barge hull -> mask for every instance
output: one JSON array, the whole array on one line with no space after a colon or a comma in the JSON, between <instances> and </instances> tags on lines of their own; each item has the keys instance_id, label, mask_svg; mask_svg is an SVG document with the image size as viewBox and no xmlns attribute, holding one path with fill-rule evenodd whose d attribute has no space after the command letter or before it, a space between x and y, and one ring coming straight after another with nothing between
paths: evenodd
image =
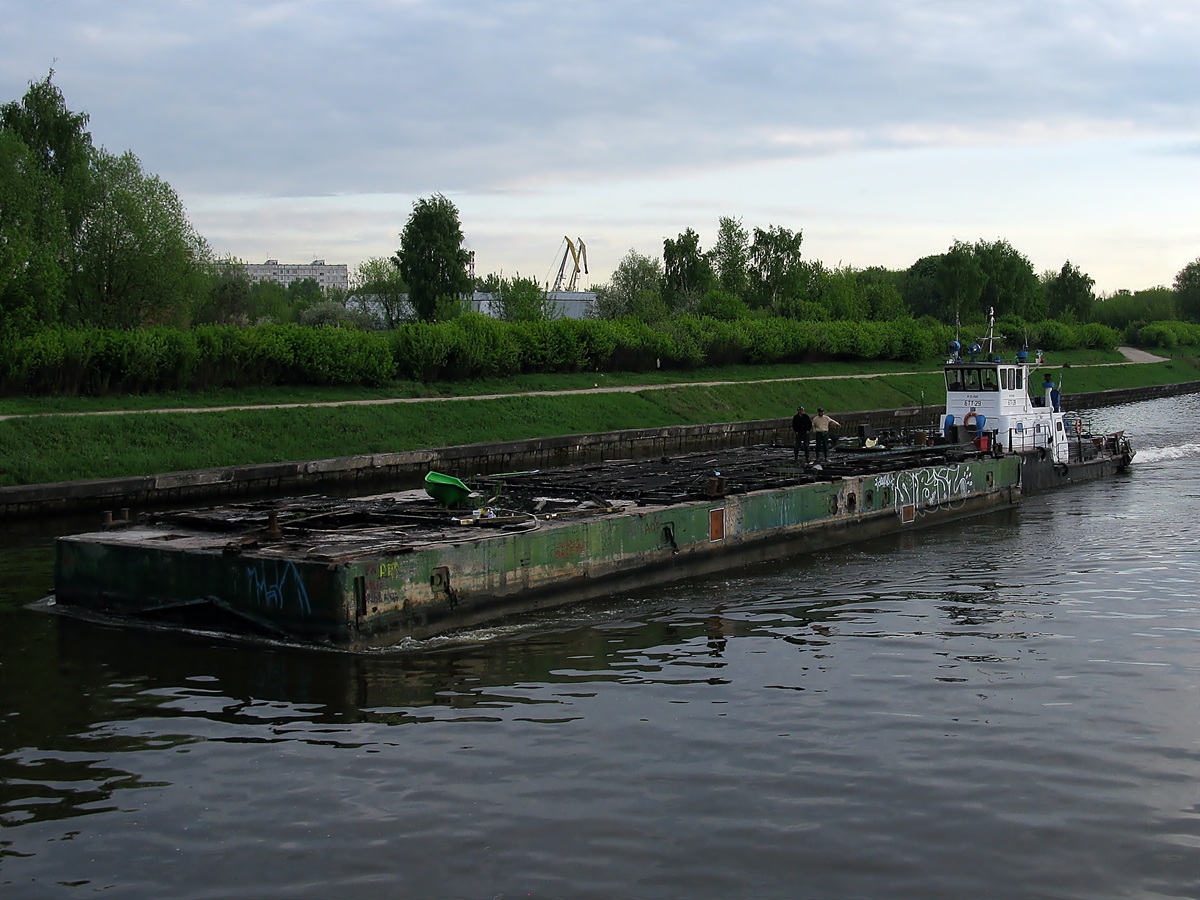
<instances>
[{"instance_id":1,"label":"barge hull","mask_svg":"<svg viewBox=\"0 0 1200 900\"><path fill-rule=\"evenodd\" d=\"M559 605L934 524L1017 504L1021 497L1019 457L979 456L961 461L727 494L715 484L712 497L678 503L602 509L578 517L533 519L533 527L509 531L488 527L486 520L463 520L456 536L412 541L395 529L373 535L371 544L347 537L318 539L314 531L246 536L213 535L167 522L59 539L56 587L58 602L123 616L184 619L202 605L219 611L253 631L353 649L391 645L407 637L419 638L492 620L504 614Z\"/></svg>"},{"instance_id":2,"label":"barge hull","mask_svg":"<svg viewBox=\"0 0 1200 900\"><path fill-rule=\"evenodd\" d=\"M1032 453L1021 454L1021 486L1025 494L1050 490L1069 485L1110 478L1128 470L1130 460L1121 455L1107 454L1084 460L1075 460L1065 463L1057 463L1046 454Z\"/></svg>"},{"instance_id":3,"label":"barge hull","mask_svg":"<svg viewBox=\"0 0 1200 900\"><path fill-rule=\"evenodd\" d=\"M1007 488L968 497L957 502L921 508L918 520L906 522L898 513L875 514L818 522L757 540L728 545L719 551L699 549L684 555L660 550L653 555L642 554L639 565L582 571L516 591L498 591L460 599L452 605L445 602L427 604L418 615L374 633L361 633L357 643L364 647L392 644L398 632L417 639L493 621L498 617L566 605L688 578L725 573L734 568L775 561L913 529L925 528L1017 505L1021 496L1017 488Z\"/></svg>"}]
</instances>

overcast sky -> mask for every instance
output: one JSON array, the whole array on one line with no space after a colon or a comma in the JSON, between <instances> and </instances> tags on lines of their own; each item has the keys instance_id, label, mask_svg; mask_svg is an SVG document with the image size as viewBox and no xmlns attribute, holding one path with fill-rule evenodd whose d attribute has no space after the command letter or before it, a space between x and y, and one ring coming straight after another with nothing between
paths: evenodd
<instances>
[{"instance_id":1,"label":"overcast sky","mask_svg":"<svg viewBox=\"0 0 1200 900\"><path fill-rule=\"evenodd\" d=\"M804 232L803 255L830 265L906 267L922 256L943 251L955 240L1007 239L1041 271L1072 261L1095 279L1099 292L1166 284L1200 253L1200 6L1193 0L806 0L802 2L495 0L143 0L0 0L0 101L17 99L51 68L71 110L89 113L93 141L113 152L134 151L146 170L170 182L214 251L247 260L357 262L393 253L414 200L441 192L456 204L479 275L495 271L552 280L568 236L586 242L593 286L603 282L629 248L658 258L664 241L691 227L711 247L721 215L737 216L748 229L777 225Z\"/></svg>"}]
</instances>

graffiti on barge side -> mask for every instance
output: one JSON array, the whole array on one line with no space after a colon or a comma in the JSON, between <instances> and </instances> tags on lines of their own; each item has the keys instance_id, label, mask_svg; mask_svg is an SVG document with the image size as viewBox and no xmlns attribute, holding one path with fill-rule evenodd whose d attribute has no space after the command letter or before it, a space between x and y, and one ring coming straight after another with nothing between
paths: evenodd
<instances>
[{"instance_id":1,"label":"graffiti on barge side","mask_svg":"<svg viewBox=\"0 0 1200 900\"><path fill-rule=\"evenodd\" d=\"M252 596L257 604L279 609L294 607L303 614L311 614L311 607L307 590L299 571L294 562L281 563L261 562L247 566L246 570ZM268 573L267 568L275 569L273 573Z\"/></svg>"},{"instance_id":2,"label":"graffiti on barge side","mask_svg":"<svg viewBox=\"0 0 1200 900\"><path fill-rule=\"evenodd\" d=\"M948 466L916 469L883 474L876 478L876 486L892 488L893 504L896 509L942 504L954 499L963 497L975 491L972 470L966 466Z\"/></svg>"}]
</instances>

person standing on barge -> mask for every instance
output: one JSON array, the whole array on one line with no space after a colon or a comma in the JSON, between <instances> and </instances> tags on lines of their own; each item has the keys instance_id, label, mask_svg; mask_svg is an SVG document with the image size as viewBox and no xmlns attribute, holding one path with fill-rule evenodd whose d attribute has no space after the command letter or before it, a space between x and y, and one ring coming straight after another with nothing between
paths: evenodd
<instances>
[{"instance_id":1,"label":"person standing on barge","mask_svg":"<svg viewBox=\"0 0 1200 900\"><path fill-rule=\"evenodd\" d=\"M818 461L822 459L828 460L829 444L829 427L840 427L840 423L826 414L824 408L818 408L818 416L812 419L812 427L815 435L816 445L815 453Z\"/></svg>"},{"instance_id":2,"label":"person standing on barge","mask_svg":"<svg viewBox=\"0 0 1200 900\"><path fill-rule=\"evenodd\" d=\"M810 462L810 433L812 429L812 419L807 414L803 405L799 405L792 419L792 427L795 436L794 447L794 463L798 464L799 456L802 448L806 465Z\"/></svg>"}]
</instances>

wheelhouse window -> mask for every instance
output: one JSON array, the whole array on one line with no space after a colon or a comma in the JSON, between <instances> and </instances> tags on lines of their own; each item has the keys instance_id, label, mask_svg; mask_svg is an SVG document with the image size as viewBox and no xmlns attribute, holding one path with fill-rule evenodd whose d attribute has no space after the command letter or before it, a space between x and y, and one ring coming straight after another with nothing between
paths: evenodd
<instances>
[{"instance_id":1,"label":"wheelhouse window","mask_svg":"<svg viewBox=\"0 0 1200 900\"><path fill-rule=\"evenodd\" d=\"M981 391L993 391L998 389L995 370L990 368L957 368L946 370L945 374L947 391L959 391L976 392Z\"/></svg>"}]
</instances>

